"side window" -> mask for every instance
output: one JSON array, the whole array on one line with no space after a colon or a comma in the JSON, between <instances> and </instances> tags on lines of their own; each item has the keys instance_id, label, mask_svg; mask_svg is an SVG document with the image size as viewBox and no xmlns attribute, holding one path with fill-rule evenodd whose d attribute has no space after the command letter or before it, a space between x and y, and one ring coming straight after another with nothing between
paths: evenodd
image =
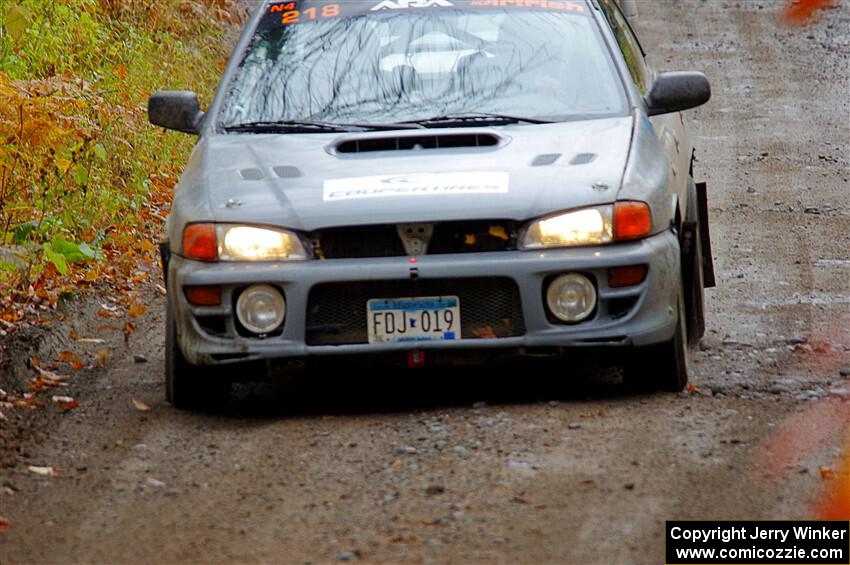
<instances>
[{"instance_id":1,"label":"side window","mask_svg":"<svg viewBox=\"0 0 850 565\"><path fill-rule=\"evenodd\" d=\"M600 0L600 5L616 37L619 46L628 67L634 83L642 94L646 95L650 80L650 73L644 60L641 47L622 13L613 0Z\"/></svg>"}]
</instances>

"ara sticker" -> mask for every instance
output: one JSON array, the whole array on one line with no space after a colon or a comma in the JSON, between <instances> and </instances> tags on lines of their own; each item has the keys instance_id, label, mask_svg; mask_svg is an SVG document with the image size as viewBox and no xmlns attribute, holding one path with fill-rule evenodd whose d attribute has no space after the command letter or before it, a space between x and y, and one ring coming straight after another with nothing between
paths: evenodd
<instances>
[{"instance_id":1,"label":"ara sticker","mask_svg":"<svg viewBox=\"0 0 850 565\"><path fill-rule=\"evenodd\" d=\"M469 195L507 193L509 185L509 172L464 172L462 173L426 173L406 175L390 175L329 179L324 182L323 200L327 202L356 199L423 196Z\"/></svg>"},{"instance_id":2,"label":"ara sticker","mask_svg":"<svg viewBox=\"0 0 850 565\"><path fill-rule=\"evenodd\" d=\"M372 11L404 9L415 8L443 7L454 7L453 3L447 0L384 0L370 9Z\"/></svg>"}]
</instances>

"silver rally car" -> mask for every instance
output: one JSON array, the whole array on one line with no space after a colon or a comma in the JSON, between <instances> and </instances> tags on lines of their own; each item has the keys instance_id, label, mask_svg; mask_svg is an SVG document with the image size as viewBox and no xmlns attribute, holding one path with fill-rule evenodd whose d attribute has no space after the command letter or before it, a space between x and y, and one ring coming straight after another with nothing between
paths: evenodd
<instances>
[{"instance_id":1,"label":"silver rally car","mask_svg":"<svg viewBox=\"0 0 850 565\"><path fill-rule=\"evenodd\" d=\"M682 112L710 99L709 81L699 72L655 73L625 17L614 0L302 0L263 3L246 26L209 111L203 113L193 92L159 91L148 102L151 123L200 137L175 193L163 253L168 292L165 392L176 408L197 408L227 396L231 382L274 360L308 361L321 356L376 356L411 366L529 354L558 356L585 347L619 352L625 381L645 389L682 390L688 379L688 347L703 335L703 287L714 285L704 186L693 180L693 149Z\"/></svg>"}]
</instances>

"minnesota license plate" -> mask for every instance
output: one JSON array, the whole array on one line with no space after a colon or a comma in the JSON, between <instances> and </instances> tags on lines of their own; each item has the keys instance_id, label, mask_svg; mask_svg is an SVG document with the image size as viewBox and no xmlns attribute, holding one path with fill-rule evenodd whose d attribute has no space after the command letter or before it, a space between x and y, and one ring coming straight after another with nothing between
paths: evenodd
<instances>
[{"instance_id":1,"label":"minnesota license plate","mask_svg":"<svg viewBox=\"0 0 850 565\"><path fill-rule=\"evenodd\" d=\"M369 343L440 341L457 340L461 339L460 307L458 297L454 296L375 299L367 301L367 322Z\"/></svg>"}]
</instances>

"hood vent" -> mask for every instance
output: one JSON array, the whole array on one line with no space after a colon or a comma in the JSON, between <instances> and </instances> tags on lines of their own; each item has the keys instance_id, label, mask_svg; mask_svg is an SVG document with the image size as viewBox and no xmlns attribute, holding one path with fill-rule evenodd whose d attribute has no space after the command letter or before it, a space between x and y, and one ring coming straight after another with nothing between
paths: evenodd
<instances>
[{"instance_id":1,"label":"hood vent","mask_svg":"<svg viewBox=\"0 0 850 565\"><path fill-rule=\"evenodd\" d=\"M489 133L441 134L430 135L378 137L368 137L344 140L335 146L336 153L343 154L389 151L410 151L470 147L490 147L497 146L501 140L499 136Z\"/></svg>"}]
</instances>

